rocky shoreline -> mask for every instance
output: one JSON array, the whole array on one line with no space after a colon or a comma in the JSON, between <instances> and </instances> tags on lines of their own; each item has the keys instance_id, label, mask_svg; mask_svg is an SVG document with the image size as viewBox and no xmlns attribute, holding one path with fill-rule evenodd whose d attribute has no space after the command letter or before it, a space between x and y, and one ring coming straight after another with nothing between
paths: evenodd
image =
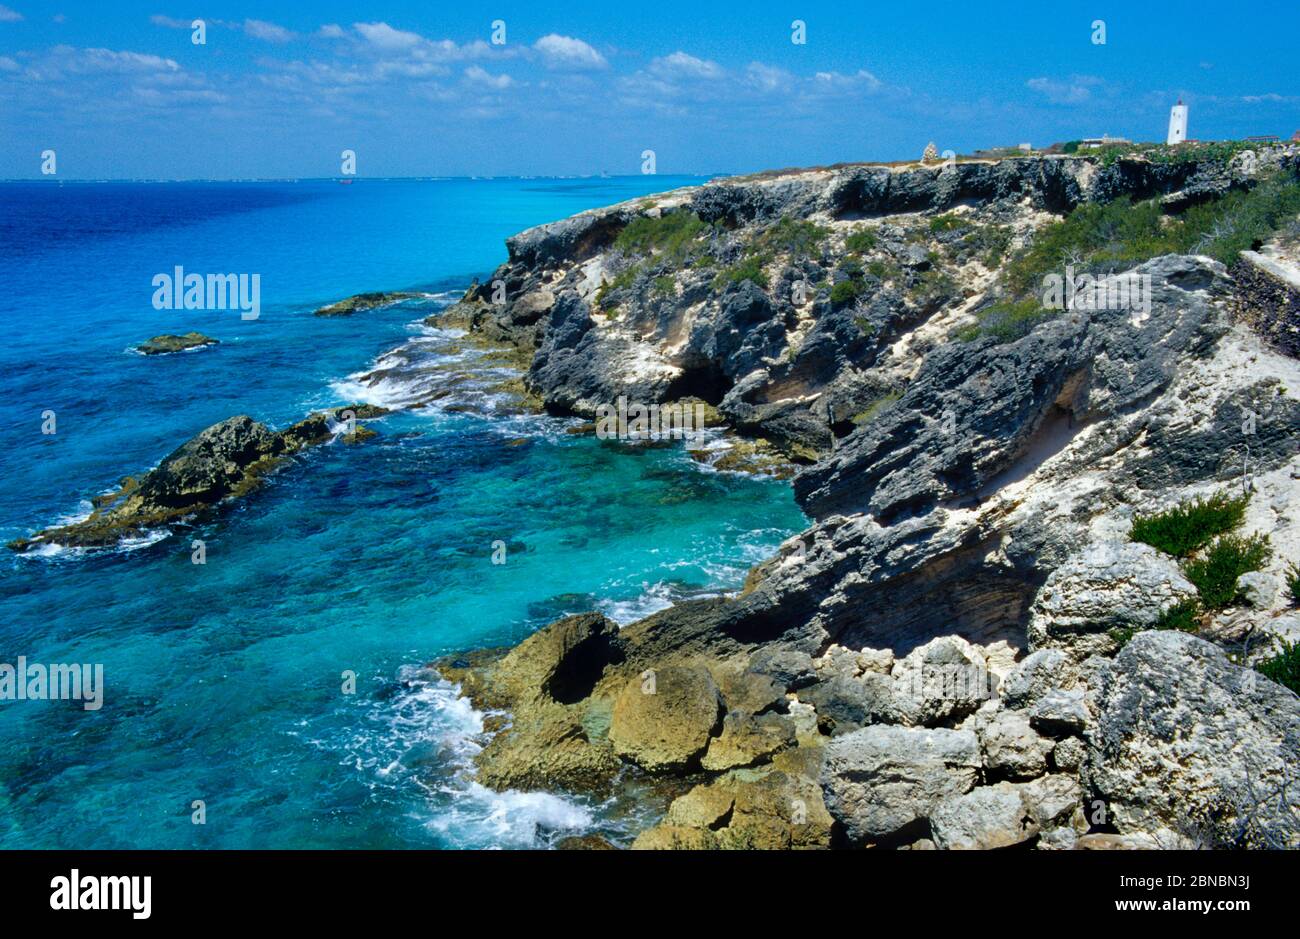
<instances>
[{"instance_id":1,"label":"rocky shoreline","mask_svg":"<svg viewBox=\"0 0 1300 939\"><path fill-rule=\"evenodd\" d=\"M1300 639L1292 563L1300 556L1300 366L1294 356L1295 287L1272 270L1295 263L1295 233L1278 222L1241 255L1218 226L1175 239L1204 215L1276 189L1291 200L1300 153L1277 146L1247 161L1213 150L1117 158L1037 157L936 166L846 166L725 180L580 214L509 238L509 260L427 324L436 333L393 350L356 380L376 393L401 388L401 408L441 406L455 393L485 414L534 409L589 420L620 397L650 405L702 404L730 448L691 454L717 468L787 475L811 525L755 569L735 596L688 601L621 628L596 612L559 619L510 650L469 651L431 664L484 714L490 740L476 758L477 782L496 790L547 790L663 807L630 844L637 848L1003 848L1300 847L1300 698L1268 666ZM284 458L334 437L340 414L329 412L277 432L242 415L203 431L148 473L97 501L91 518L10 544L102 546L240 498ZM1035 300L1036 277L1064 265L1145 285L1141 305L1050 310ZM1175 517L1209 500L1231 501L1235 517L1183 553L1135 536L1141 519ZM364 294L316 312L341 316L406 298L404 294ZM475 368L425 355L424 342L472 352ZM1147 220L1145 241L1122 242L1125 215ZM610 846L591 836L567 847Z\"/></svg>"},{"instance_id":2,"label":"rocky shoreline","mask_svg":"<svg viewBox=\"0 0 1300 939\"><path fill-rule=\"evenodd\" d=\"M1039 310L1013 292L1036 248L1128 201L1160 231L1192 225L1189 206L1230 207L1270 179L1294 180L1297 151L1275 147L1254 164L1220 152L1161 159L1030 158L939 167L841 167L724 181L578 215L510 238L509 260L438 320L515 350L528 365L527 386L549 412L589 418L618 395L659 405L698 396L737 431L798 467L794 494L814 524L754 570L737 596L685 603L620 629L595 613L559 620L510 650L448 657L433 665L491 718L492 740L477 758L479 781L491 788L603 793L652 784L670 800L661 820L635 837L634 848L1103 848L1300 846L1300 698L1254 669L1300 639L1300 619L1285 573L1300 553L1300 369L1260 297L1264 291L1206 253L1154 251L1109 263L1072 258L1103 279L1122 271L1150 287L1142 308ZM1239 537L1264 546L1250 571L1228 580L1228 602L1210 603L1204 568L1236 543L1229 531L1188 561L1134 539L1135 519L1242 492Z\"/></svg>"}]
</instances>

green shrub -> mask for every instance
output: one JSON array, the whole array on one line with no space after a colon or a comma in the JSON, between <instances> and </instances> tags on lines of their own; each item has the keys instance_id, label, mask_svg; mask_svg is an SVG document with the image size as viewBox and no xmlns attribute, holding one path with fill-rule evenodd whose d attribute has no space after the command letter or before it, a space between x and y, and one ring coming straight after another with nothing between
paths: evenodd
<instances>
[{"instance_id":1,"label":"green shrub","mask_svg":"<svg viewBox=\"0 0 1300 939\"><path fill-rule=\"evenodd\" d=\"M830 235L828 230L806 220L796 220L784 215L779 221L761 233L755 241L751 250L757 253L788 253L795 257L807 257Z\"/></svg>"},{"instance_id":2,"label":"green shrub","mask_svg":"<svg viewBox=\"0 0 1300 939\"><path fill-rule=\"evenodd\" d=\"M936 234L969 227L970 223L959 216L952 214L941 214L930 219L929 224L929 228L930 232Z\"/></svg>"},{"instance_id":3,"label":"green shrub","mask_svg":"<svg viewBox=\"0 0 1300 939\"><path fill-rule=\"evenodd\" d=\"M990 225L977 227L964 237L963 243L981 254L984 266L991 269L999 265L1010 246L1013 235L1011 229L1003 226Z\"/></svg>"},{"instance_id":4,"label":"green shrub","mask_svg":"<svg viewBox=\"0 0 1300 939\"><path fill-rule=\"evenodd\" d=\"M1266 563L1270 552L1267 536L1249 536L1221 535L1199 556L1184 564L1184 574L1197 588L1202 604L1209 609L1219 609L1231 605L1238 595L1237 581L1242 574L1259 569Z\"/></svg>"},{"instance_id":5,"label":"green shrub","mask_svg":"<svg viewBox=\"0 0 1300 939\"><path fill-rule=\"evenodd\" d=\"M675 260L683 260L700 241L710 227L692 212L680 210L665 213L657 217L639 216L627 224L615 239L615 247L626 253L635 254L662 253Z\"/></svg>"},{"instance_id":6,"label":"green shrub","mask_svg":"<svg viewBox=\"0 0 1300 939\"><path fill-rule=\"evenodd\" d=\"M1075 154L1079 149L1081 141L1077 140L1072 141L1069 141L1063 144L1062 148L1062 152L1066 154Z\"/></svg>"},{"instance_id":7,"label":"green shrub","mask_svg":"<svg viewBox=\"0 0 1300 939\"><path fill-rule=\"evenodd\" d=\"M1300 603L1300 565L1293 563L1289 563L1285 577L1292 603Z\"/></svg>"},{"instance_id":8,"label":"green shrub","mask_svg":"<svg viewBox=\"0 0 1300 939\"><path fill-rule=\"evenodd\" d=\"M830 299L833 305L839 306L851 303L857 299L865 289L863 282L857 279L849 278L835 283L830 292Z\"/></svg>"},{"instance_id":9,"label":"green shrub","mask_svg":"<svg viewBox=\"0 0 1300 939\"><path fill-rule=\"evenodd\" d=\"M1180 216L1166 217L1157 199L1134 203L1129 199L1080 204L1064 219L1046 226L1035 235L1032 243L1007 265L1007 285L1014 296L1023 297L1041 290L1042 278L1049 273L1061 273L1072 259L1080 270L1117 270L1164 254L1193 252L1206 254L1228 265L1236 260L1238 253L1266 239L1300 212L1300 182L1293 176L1275 173L1264 176L1251 190L1237 191L1190 208Z\"/></svg>"},{"instance_id":10,"label":"green shrub","mask_svg":"<svg viewBox=\"0 0 1300 939\"><path fill-rule=\"evenodd\" d=\"M1242 523L1249 497L1230 497L1227 492L1219 492L1205 499L1197 498L1160 513L1135 516L1130 533L1131 540L1148 544L1168 554L1181 558L1187 557L1218 535L1232 531Z\"/></svg>"},{"instance_id":11,"label":"green shrub","mask_svg":"<svg viewBox=\"0 0 1300 939\"><path fill-rule=\"evenodd\" d=\"M866 271L881 281L885 281L897 274L897 268L882 260L872 260L866 267Z\"/></svg>"},{"instance_id":12,"label":"green shrub","mask_svg":"<svg viewBox=\"0 0 1300 939\"><path fill-rule=\"evenodd\" d=\"M1282 641L1283 650L1280 654L1257 665L1256 670L1271 680L1300 695L1300 644Z\"/></svg>"},{"instance_id":13,"label":"green shrub","mask_svg":"<svg viewBox=\"0 0 1300 939\"><path fill-rule=\"evenodd\" d=\"M845 240L845 251L851 253L864 253L875 248L877 244L877 238L874 232L869 230L862 230L851 233Z\"/></svg>"},{"instance_id":14,"label":"green shrub","mask_svg":"<svg viewBox=\"0 0 1300 939\"><path fill-rule=\"evenodd\" d=\"M653 286L656 294L664 296L671 296L675 294L676 290L676 283L673 277L669 275L662 275L655 278Z\"/></svg>"},{"instance_id":15,"label":"green shrub","mask_svg":"<svg viewBox=\"0 0 1300 939\"><path fill-rule=\"evenodd\" d=\"M608 313L617 306L617 302L610 298L609 294L617 290L625 289L631 286L641 271L640 265L632 265L620 272L610 281L603 283L596 293L595 302L598 309Z\"/></svg>"},{"instance_id":16,"label":"green shrub","mask_svg":"<svg viewBox=\"0 0 1300 939\"><path fill-rule=\"evenodd\" d=\"M749 255L738 263L719 272L714 281L714 290L720 290L731 284L739 283L747 280L754 283L761 288L766 289L768 285L768 279L763 267L772 259L765 255Z\"/></svg>"},{"instance_id":17,"label":"green shrub","mask_svg":"<svg viewBox=\"0 0 1300 939\"><path fill-rule=\"evenodd\" d=\"M957 333L957 338L962 341L969 341L990 335L1002 342L1013 341L1026 335L1039 323L1053 315L1055 311L1044 310L1036 298L1019 301L1002 301L985 308L977 313L978 322L964 328Z\"/></svg>"},{"instance_id":18,"label":"green shrub","mask_svg":"<svg viewBox=\"0 0 1300 939\"><path fill-rule=\"evenodd\" d=\"M1159 630L1177 630L1187 632L1198 632L1200 625L1199 618L1201 611L1200 603L1195 598L1187 598L1176 603L1162 612L1152 628Z\"/></svg>"}]
</instances>

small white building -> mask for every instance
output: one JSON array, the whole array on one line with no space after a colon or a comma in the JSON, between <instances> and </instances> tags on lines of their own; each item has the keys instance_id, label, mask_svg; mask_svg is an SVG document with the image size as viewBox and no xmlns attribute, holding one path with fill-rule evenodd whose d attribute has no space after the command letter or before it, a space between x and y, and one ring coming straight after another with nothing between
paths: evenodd
<instances>
[{"instance_id":1,"label":"small white building","mask_svg":"<svg viewBox=\"0 0 1300 939\"><path fill-rule=\"evenodd\" d=\"M1188 119L1188 108L1180 99L1172 108L1170 114L1166 145L1180 144L1186 140Z\"/></svg>"}]
</instances>

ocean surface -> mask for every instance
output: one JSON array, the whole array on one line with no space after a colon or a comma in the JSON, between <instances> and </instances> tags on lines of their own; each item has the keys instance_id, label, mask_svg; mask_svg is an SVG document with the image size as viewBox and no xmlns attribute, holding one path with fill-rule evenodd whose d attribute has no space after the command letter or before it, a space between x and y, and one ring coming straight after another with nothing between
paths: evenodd
<instances>
[{"instance_id":1,"label":"ocean surface","mask_svg":"<svg viewBox=\"0 0 1300 939\"><path fill-rule=\"evenodd\" d=\"M392 415L368 425L381 435L360 446L328 445L296 458L247 500L192 527L98 552L0 553L0 662L103 664L104 707L88 712L76 701L0 701L0 848L290 848L545 847L563 835L599 831L619 840L630 823L625 813L575 797L488 791L474 782L471 759L484 742L482 718L423 665L446 652L514 643L559 615L597 608L625 623L683 597L729 589L804 521L786 484L703 469L678 448L635 450L564 432L572 422L541 416L479 416L441 407ZM503 238L536 223L701 180L660 176L605 179L322 181L239 183L0 183L0 392L8 424L0 448L0 541L88 514L91 497L148 468L203 427L241 412L279 428L320 407L352 403L361 393L355 379L388 350L429 334L418 322L505 259ZM237 311L155 310L152 278L179 265L194 273L260 273L262 315L248 322ZM416 290L421 299L345 318L314 318L315 307L367 290ZM157 334L193 330L219 338L219 347L147 358L132 346ZM195 537L206 543L206 564L190 562ZM506 564L491 564L494 541L507 544ZM356 673L355 694L343 694L344 672ZM55 412L55 434L41 433L47 411Z\"/></svg>"}]
</instances>

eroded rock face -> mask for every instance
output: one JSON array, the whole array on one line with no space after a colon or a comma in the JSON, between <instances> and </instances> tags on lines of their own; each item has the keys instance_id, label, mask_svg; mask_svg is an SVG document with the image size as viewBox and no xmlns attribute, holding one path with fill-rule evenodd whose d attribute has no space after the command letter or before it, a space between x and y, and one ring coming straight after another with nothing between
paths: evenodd
<instances>
[{"instance_id":1,"label":"eroded rock face","mask_svg":"<svg viewBox=\"0 0 1300 939\"><path fill-rule=\"evenodd\" d=\"M1098 723L1089 738L1084 780L1105 803L1119 832L1164 835L1170 844L1190 842L1218 846L1241 845L1283 847L1300 846L1300 792L1294 782L1300 761L1300 697L1253 671L1232 665L1220 648L1183 632L1142 632L1098 672L1098 683L1092 695Z\"/></svg>"},{"instance_id":2,"label":"eroded rock face","mask_svg":"<svg viewBox=\"0 0 1300 939\"><path fill-rule=\"evenodd\" d=\"M653 674L631 680L615 702L609 736L617 753L651 772L682 770L697 765L722 717L722 703L718 689L707 669L699 666L668 666L654 670Z\"/></svg>"},{"instance_id":3,"label":"eroded rock face","mask_svg":"<svg viewBox=\"0 0 1300 939\"><path fill-rule=\"evenodd\" d=\"M843 827L850 842L857 844L878 843L902 836L946 798L968 792L975 784L981 763L978 740L972 731L875 725L836 738L828 744L821 780L828 810Z\"/></svg>"},{"instance_id":4,"label":"eroded rock face","mask_svg":"<svg viewBox=\"0 0 1300 939\"><path fill-rule=\"evenodd\" d=\"M1237 430L1256 410L1268 416L1247 442L1259 503L1250 525L1289 547L1300 371L1230 320L1234 283L1223 266L1202 256L1165 256L1137 266L1132 274L1151 279L1150 304L1139 309L1075 310L1044 318L1018 339L963 337L963 327L992 299L992 259L960 233L961 226L1007 226L1013 250L1050 216L1090 199L1168 195L1177 208L1246 183L1233 171L1135 161L1022 160L897 172L881 167L855 167L726 182L580 216L512 239L510 262L493 275L508 288L504 305L475 286L453 314L474 333L510 342L533 358L528 382L554 412L584 414L624 393L654 403L698 395L742 433L759 435L801 466L794 490L812 525L751 572L739 597L688 602L626 627L616 637L624 660L606 668L590 692L545 719L561 763L616 758L654 772L705 777L636 843L638 847L790 847L804 843L770 797L792 798L810 785L822 794L837 842L853 845L1074 848L1154 843L1168 834L1178 800L1218 807L1214 767L1185 759L1166 727L1195 727L1209 753L1228 753L1256 716L1178 700L1201 666L1194 656L1155 673L1177 716L1143 718L1143 677L1108 659L1127 635L1154 625L1163 610L1196 593L1174 561L1127 539L1131 518L1238 478L1243 454ZM637 231L689 231L706 271L666 250L631 246L618 236L634 218L669 221ZM1277 571L1247 580L1249 625L1282 620L1268 586ZM1090 833L1083 810L1104 788L1121 835ZM924 232L900 214L943 207L961 217ZM652 700L639 688L646 672L670 677L670 700ZM865 269L843 269L850 231ZM1099 752L1118 754L1110 778L1095 769ZM1027 633L1033 652L1016 663Z\"/></svg>"},{"instance_id":5,"label":"eroded rock face","mask_svg":"<svg viewBox=\"0 0 1300 939\"><path fill-rule=\"evenodd\" d=\"M1196 599L1197 593L1174 560L1146 544L1124 541L1094 543L1053 571L1035 597L1030 613L1028 636L1031 648L1060 648L1078 661L1092 654L1112 654L1119 644L1110 631L1121 628L1140 629L1153 627L1163 611L1183 600Z\"/></svg>"}]
</instances>

